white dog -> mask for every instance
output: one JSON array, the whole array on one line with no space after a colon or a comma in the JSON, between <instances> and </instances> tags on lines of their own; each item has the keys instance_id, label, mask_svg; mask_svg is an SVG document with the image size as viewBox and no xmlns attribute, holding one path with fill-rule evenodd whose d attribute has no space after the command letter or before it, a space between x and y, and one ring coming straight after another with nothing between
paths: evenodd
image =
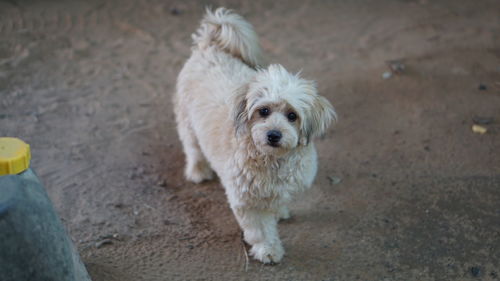
<instances>
[{"instance_id":1,"label":"white dog","mask_svg":"<svg viewBox=\"0 0 500 281\"><path fill-rule=\"evenodd\" d=\"M241 17L224 8L220 8L213 12L208 10L197 32L193 35L194 45L191 56L179 74L175 99L175 110L178 130L186 158L185 177L196 183L212 179L215 171L225 188L230 206L244 234L245 241L251 245L251 255L264 263L276 263L282 259L284 252L278 233L277 222L290 216L287 206L294 194L311 186L317 170L317 155L311 139L323 133L336 116L331 104L324 98L318 95L315 83L288 72L280 65L265 66L262 61L260 45L252 26Z\"/></svg>"}]
</instances>

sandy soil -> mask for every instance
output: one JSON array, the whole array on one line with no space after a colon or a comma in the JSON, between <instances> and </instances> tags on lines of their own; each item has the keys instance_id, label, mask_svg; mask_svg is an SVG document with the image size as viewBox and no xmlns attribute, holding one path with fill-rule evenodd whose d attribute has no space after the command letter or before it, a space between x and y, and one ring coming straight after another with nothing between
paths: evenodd
<instances>
[{"instance_id":1,"label":"sandy soil","mask_svg":"<svg viewBox=\"0 0 500 281\"><path fill-rule=\"evenodd\" d=\"M45 184L94 281L181 280L500 280L500 6L497 0L471 1L460 0L438 1L387 0L333 1L198 1L5 1L0 1L0 134L21 137L32 145L33 166ZM292 207L293 219L279 227L287 253L281 265L267 266L246 259L238 228L218 181L193 186L182 178L183 157L175 128L171 102L176 76L190 52L191 37L206 5L233 7L254 23L270 62L280 62L293 72L302 69L304 76L318 81L320 91L333 102L341 121L316 143L320 154L320 168L314 188L299 198ZM471 132L474 116L495 118L484 135ZM383 80L388 60L398 60L405 64L404 72Z\"/></svg>"}]
</instances>

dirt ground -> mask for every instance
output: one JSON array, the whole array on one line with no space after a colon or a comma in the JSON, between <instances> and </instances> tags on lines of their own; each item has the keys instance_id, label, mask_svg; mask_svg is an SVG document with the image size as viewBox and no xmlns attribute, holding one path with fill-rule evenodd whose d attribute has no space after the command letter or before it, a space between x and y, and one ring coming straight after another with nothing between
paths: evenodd
<instances>
[{"instance_id":1,"label":"dirt ground","mask_svg":"<svg viewBox=\"0 0 500 281\"><path fill-rule=\"evenodd\" d=\"M32 145L32 165L46 186L94 281L179 280L500 280L500 3L496 0L472 1L460 0L438 1L389 0L329 1L133 1L28 1L0 0L0 135L21 137ZM196 28L206 5L234 8L255 25L269 62L279 62L292 71L303 70L303 76L318 81L319 89L334 104L340 119L317 144L320 166L314 187L295 201L291 209L293 218L279 227L287 255L279 266L265 266L251 260L247 263L239 229L218 181L195 185L182 178L184 160L175 128L171 99L177 74L190 53L190 35ZM472 133L473 118L493 118L485 135ZM384 78L390 60L398 60L406 66L403 73Z\"/></svg>"}]
</instances>

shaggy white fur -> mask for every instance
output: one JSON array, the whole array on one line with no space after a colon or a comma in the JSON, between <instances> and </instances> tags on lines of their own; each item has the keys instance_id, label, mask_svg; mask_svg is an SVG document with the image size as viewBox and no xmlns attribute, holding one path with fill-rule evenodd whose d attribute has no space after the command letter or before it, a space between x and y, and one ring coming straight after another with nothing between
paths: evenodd
<instances>
[{"instance_id":1,"label":"shaggy white fur","mask_svg":"<svg viewBox=\"0 0 500 281\"><path fill-rule=\"evenodd\" d=\"M264 66L257 37L251 25L238 15L224 8L219 8L214 12L208 11L193 39L195 44L191 56L179 74L175 99L175 111L179 134L186 157L185 177L196 183L212 179L215 171L224 186L230 206L244 234L245 241L251 245L251 255L264 263L276 263L282 259L284 252L278 233L277 221L281 218L289 218L288 204L294 194L311 186L317 170L317 155L311 138L322 134L336 117L333 107L326 99L318 95L314 82L303 79L286 71L281 65Z\"/></svg>"}]
</instances>

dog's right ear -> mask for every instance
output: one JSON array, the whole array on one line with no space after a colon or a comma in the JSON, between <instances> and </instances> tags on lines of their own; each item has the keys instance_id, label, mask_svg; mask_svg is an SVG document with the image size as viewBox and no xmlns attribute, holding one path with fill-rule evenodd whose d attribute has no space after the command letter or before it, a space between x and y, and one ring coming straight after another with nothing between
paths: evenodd
<instances>
[{"instance_id":1,"label":"dog's right ear","mask_svg":"<svg viewBox=\"0 0 500 281\"><path fill-rule=\"evenodd\" d=\"M236 137L237 136L245 135L248 129L247 127L248 123L247 100L246 95L248 90L248 86L246 85L241 87L236 91L233 102L233 117Z\"/></svg>"}]
</instances>

